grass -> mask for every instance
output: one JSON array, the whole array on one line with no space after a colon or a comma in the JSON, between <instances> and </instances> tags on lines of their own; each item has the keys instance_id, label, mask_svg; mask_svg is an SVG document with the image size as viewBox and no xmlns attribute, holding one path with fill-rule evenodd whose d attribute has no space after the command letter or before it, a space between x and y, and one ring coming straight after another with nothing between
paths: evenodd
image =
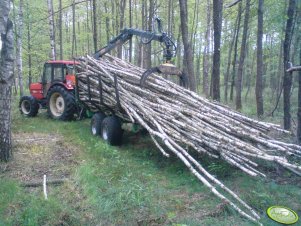
<instances>
[{"instance_id":1,"label":"grass","mask_svg":"<svg viewBox=\"0 0 301 226\"><path fill-rule=\"evenodd\" d=\"M10 178L6 172L0 173L0 225L247 225L255 225L241 217L229 207L220 208L220 200L211 194L207 188L198 181L178 159L172 157L168 159L164 158L152 143L149 137L126 133L123 147L110 147L99 138L90 136L89 120L66 122L60 122L47 118L46 113L41 113L35 118L25 118L20 116L15 106L13 116L13 133L18 135L25 134L51 134L62 138L64 148L76 149L80 150L72 153L76 164L71 166L70 181L60 186L49 187L49 200L44 200L41 188L22 188L19 178ZM209 171L237 193L259 212L265 225L279 225L266 217L265 210L272 205L286 205L301 214L301 191L299 186L292 184L280 184L272 180L255 179L248 176L222 162L214 162L204 156L201 161ZM17 160L17 154L11 164ZM31 152L24 148L23 152ZM36 144L35 149L40 147Z\"/></svg>"},{"instance_id":2,"label":"grass","mask_svg":"<svg viewBox=\"0 0 301 226\"><path fill-rule=\"evenodd\" d=\"M36 192L30 193L19 186L17 182L10 180L6 178L0 178L0 201L1 205L0 210L0 225L58 225L62 222L75 225L81 219L77 219L75 212L71 209L63 202L55 197L50 197L47 201L43 199L42 195Z\"/></svg>"}]
</instances>

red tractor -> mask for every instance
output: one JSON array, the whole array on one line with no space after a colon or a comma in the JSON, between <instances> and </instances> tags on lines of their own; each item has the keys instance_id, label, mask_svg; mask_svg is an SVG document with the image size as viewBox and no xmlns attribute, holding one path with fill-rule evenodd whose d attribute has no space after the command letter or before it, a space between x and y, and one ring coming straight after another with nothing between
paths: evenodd
<instances>
[{"instance_id":1,"label":"red tractor","mask_svg":"<svg viewBox=\"0 0 301 226\"><path fill-rule=\"evenodd\" d=\"M42 81L38 83L32 83L30 86L30 96L23 96L20 101L19 106L21 113L29 117L33 117L37 115L39 108L46 108L49 116L52 118L62 120L69 120L73 119L75 112L76 114L77 109L75 97L75 67L74 67L77 62L71 61L58 60L54 61L49 61L44 64L44 68L42 77Z\"/></svg>"}]
</instances>

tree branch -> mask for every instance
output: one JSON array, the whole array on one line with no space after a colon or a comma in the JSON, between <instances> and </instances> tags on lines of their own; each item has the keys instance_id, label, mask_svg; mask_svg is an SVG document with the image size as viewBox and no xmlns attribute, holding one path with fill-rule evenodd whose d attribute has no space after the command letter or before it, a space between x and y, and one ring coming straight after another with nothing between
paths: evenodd
<instances>
[{"instance_id":1,"label":"tree branch","mask_svg":"<svg viewBox=\"0 0 301 226\"><path fill-rule=\"evenodd\" d=\"M288 72L301 71L301 66L294 66L289 68L285 71Z\"/></svg>"},{"instance_id":2,"label":"tree branch","mask_svg":"<svg viewBox=\"0 0 301 226\"><path fill-rule=\"evenodd\" d=\"M235 1L229 4L224 6L224 8L229 8L239 3L240 2L242 1L240 0L235 0Z\"/></svg>"}]
</instances>

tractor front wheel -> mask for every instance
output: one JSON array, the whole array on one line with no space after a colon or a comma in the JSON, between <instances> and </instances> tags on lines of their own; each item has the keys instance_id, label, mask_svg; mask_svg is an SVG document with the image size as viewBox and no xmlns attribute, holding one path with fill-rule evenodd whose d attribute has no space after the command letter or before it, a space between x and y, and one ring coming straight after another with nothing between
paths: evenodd
<instances>
[{"instance_id":1,"label":"tractor front wheel","mask_svg":"<svg viewBox=\"0 0 301 226\"><path fill-rule=\"evenodd\" d=\"M37 114L39 109L39 105L37 100L32 96L24 96L20 99L19 106L20 112L26 116L31 117L35 117Z\"/></svg>"},{"instance_id":2,"label":"tractor front wheel","mask_svg":"<svg viewBox=\"0 0 301 226\"><path fill-rule=\"evenodd\" d=\"M70 92L69 92L64 88L60 86L53 86L48 92L47 96L47 100L48 106L47 111L50 117L54 119L63 120L69 120L73 119L74 114L76 110L76 107L74 95Z\"/></svg>"}]
</instances>

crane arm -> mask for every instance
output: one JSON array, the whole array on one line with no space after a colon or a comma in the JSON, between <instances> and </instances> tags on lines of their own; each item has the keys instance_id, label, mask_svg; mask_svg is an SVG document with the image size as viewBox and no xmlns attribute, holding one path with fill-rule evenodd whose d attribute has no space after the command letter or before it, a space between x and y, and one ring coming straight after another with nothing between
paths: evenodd
<instances>
[{"instance_id":1,"label":"crane arm","mask_svg":"<svg viewBox=\"0 0 301 226\"><path fill-rule=\"evenodd\" d=\"M152 41L157 41L164 44L164 53L163 55L165 59L165 63L159 66L151 68L147 70L142 74L140 82L141 86L143 87L147 78L153 73L160 73L164 74L177 75L180 80L180 85L187 88L188 86L188 79L186 75L180 70L170 63L172 57L174 57L176 50L176 45L168 35L164 32L162 32L161 20L157 17L156 19L158 26L158 33L140 30L131 28L127 28L123 29L119 35L113 39L104 47L99 50L94 54L94 59L98 59L115 48L122 45L133 37L134 35L142 38L143 44L148 44ZM143 38L147 40L146 42L143 42Z\"/></svg>"},{"instance_id":2,"label":"crane arm","mask_svg":"<svg viewBox=\"0 0 301 226\"><path fill-rule=\"evenodd\" d=\"M109 42L108 45L104 47L99 50L94 54L94 58L98 59L100 57L109 52L113 49L121 45L122 45L133 37L133 35L149 40L143 44L147 44L152 41L157 41L163 43L164 43L165 47L164 52L164 56L166 59L166 61L170 61L173 56L175 55L172 53L176 51L176 47L173 41L168 37L166 33L162 32L164 33L157 34L153 32L144 31L136 29L130 28L126 28L122 30L120 34Z\"/></svg>"}]
</instances>

